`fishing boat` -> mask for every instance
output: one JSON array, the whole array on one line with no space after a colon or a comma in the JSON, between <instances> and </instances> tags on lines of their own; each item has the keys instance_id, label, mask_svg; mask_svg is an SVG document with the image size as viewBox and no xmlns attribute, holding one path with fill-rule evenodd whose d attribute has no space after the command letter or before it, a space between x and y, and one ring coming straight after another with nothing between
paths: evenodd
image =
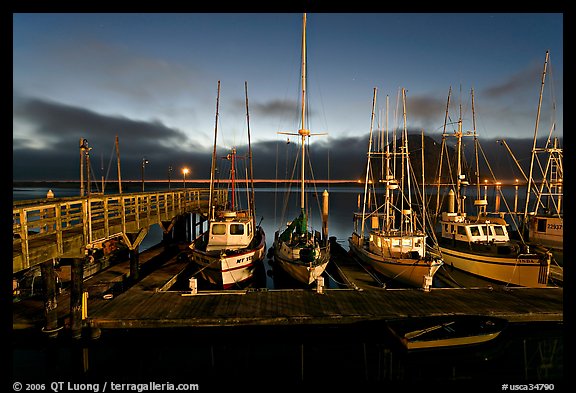
<instances>
[{"instance_id":1,"label":"fishing boat","mask_svg":"<svg viewBox=\"0 0 576 393\"><path fill-rule=\"evenodd\" d=\"M428 291L431 286L434 274L443 264L441 258L428 253L427 235L425 228L426 209L423 202L419 221L413 208L411 178L413 173L410 165L406 124L405 97L405 90L401 89L404 111L404 127L402 134L400 147L391 149L387 134L381 141L385 141L385 147L380 146L373 152L373 128L377 89L375 87L374 92L371 124L369 136L368 157L364 187L364 200L362 212L354 213L354 231L349 239L350 253L371 266L378 272L387 277L412 287L420 287ZM375 189L382 184L384 188L384 200L381 204L376 199L379 195ZM372 164L372 160L384 160L384 165ZM369 224L370 228L367 235L365 227ZM398 168L399 180L395 175Z\"/></svg>"},{"instance_id":2,"label":"fishing boat","mask_svg":"<svg viewBox=\"0 0 576 393\"><path fill-rule=\"evenodd\" d=\"M197 264L198 269L195 275L199 275L211 285L222 289L241 288L247 285L253 279L257 264L264 259L266 251L265 233L260 224L256 225L255 214L253 173L252 162L252 153L250 143L250 130L248 121L248 153L250 186L246 178L247 200L247 206L243 209L239 207L240 203L237 196L236 180L236 168L238 157L236 149L232 148L230 153L224 158L230 163L230 176L229 180L230 194L229 203L224 205L212 203L209 214L207 230L195 239L190 245L191 252L190 259ZM220 91L220 82L219 80L216 114L216 122L211 171L209 201L213 201L215 185L217 128L218 122L218 106ZM247 102L247 84L246 86L246 104Z\"/></svg>"},{"instance_id":3,"label":"fishing boat","mask_svg":"<svg viewBox=\"0 0 576 393\"><path fill-rule=\"evenodd\" d=\"M524 241L511 239L509 235L508 224L503 214L491 215L487 213L487 199L480 196L480 174L478 162L478 152L479 144L474 121L472 131L464 131L461 112L454 133L446 132L446 120L442 136L442 151L444 156L447 137L456 137L456 175L448 178L456 180L449 185L447 211L442 211L439 221L440 229L437 235L440 249L445 265L506 285L529 287L546 287L548 283L551 253L536 250ZM478 211L476 216L468 216L465 210L465 189L470 183L463 169L463 158L462 139L465 135L473 137L476 155L476 167L474 172L476 176L477 198L473 203ZM474 120L474 95L472 89L471 94L472 111ZM442 158L441 156L438 187L441 183ZM450 88L446 113L447 120L451 89ZM440 202L436 205L440 209Z\"/></svg>"},{"instance_id":4,"label":"fishing boat","mask_svg":"<svg viewBox=\"0 0 576 393\"><path fill-rule=\"evenodd\" d=\"M302 42L301 83L302 90L301 99L301 126L297 133L279 133L289 135L296 135L301 138L300 161L300 214L294 219L288 223L286 227L275 232L273 251L274 263L294 279L306 285L310 285L322 276L330 260L330 245L326 232L322 238L318 231L313 231L309 226L309 214L306 207L305 173L306 161L306 138L316 134L312 134L306 125L306 85L307 81L306 72L306 13L303 17ZM328 191L323 192L323 204L327 210ZM323 211L323 232L326 227L327 211Z\"/></svg>"},{"instance_id":5,"label":"fishing boat","mask_svg":"<svg viewBox=\"0 0 576 393\"><path fill-rule=\"evenodd\" d=\"M499 317L479 315L449 315L445 316L429 316L398 319L385 321L387 328L406 350L432 349L458 347L484 343L492 340L499 336L508 325L508 320Z\"/></svg>"},{"instance_id":6,"label":"fishing boat","mask_svg":"<svg viewBox=\"0 0 576 393\"><path fill-rule=\"evenodd\" d=\"M524 227L528 234L528 241L532 244L550 249L554 255L556 260L562 263L563 255L563 208L562 204L563 192L563 149L559 146L558 138L552 138L551 135L555 127L553 122L544 147L537 147L537 141L542 99L549 56L549 52L547 51L542 75L541 86L533 142L531 160L528 178L527 195L524 216ZM539 154L546 154L545 166L540 165ZM536 178L536 167L540 169L541 180ZM531 190L536 195L532 199ZM537 188L537 181L541 182ZM533 205L529 207L532 200Z\"/></svg>"}]
</instances>

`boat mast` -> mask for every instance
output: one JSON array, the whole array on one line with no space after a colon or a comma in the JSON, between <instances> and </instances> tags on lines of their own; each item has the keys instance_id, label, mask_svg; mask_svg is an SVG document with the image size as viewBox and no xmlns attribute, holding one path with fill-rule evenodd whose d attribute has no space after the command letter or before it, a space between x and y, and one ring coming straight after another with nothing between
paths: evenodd
<instances>
[{"instance_id":1,"label":"boat mast","mask_svg":"<svg viewBox=\"0 0 576 393\"><path fill-rule=\"evenodd\" d=\"M414 220L412 208L411 191L411 177L409 155L406 110L406 92L404 88L402 88L403 112L403 118L402 153L402 202L401 206L402 216L402 221L406 223L406 231L411 234L414 232ZM408 209L404 209L404 197L407 196ZM404 179L406 179L406 192L404 189ZM400 226L401 231L400 235L402 236L402 225ZM407 220L404 216L408 215Z\"/></svg>"},{"instance_id":2,"label":"boat mast","mask_svg":"<svg viewBox=\"0 0 576 393\"><path fill-rule=\"evenodd\" d=\"M461 95L460 91L459 110L458 129L456 133L457 143L457 178L456 189L457 211L458 215L463 214L461 203L461 173L462 175L461 159L462 151L461 153L462 141L462 112Z\"/></svg>"},{"instance_id":3,"label":"boat mast","mask_svg":"<svg viewBox=\"0 0 576 393\"><path fill-rule=\"evenodd\" d=\"M528 219L528 211L530 196L531 187L533 172L533 168L536 151L537 136L539 123L540 113L546 73L549 56L549 51L546 51L546 53L542 76L541 83L538 106L537 111L534 134L532 151L530 167L528 179L527 192L525 207L524 216L524 222L526 223Z\"/></svg>"},{"instance_id":4,"label":"boat mast","mask_svg":"<svg viewBox=\"0 0 576 393\"><path fill-rule=\"evenodd\" d=\"M251 185L251 198L249 202L249 208L251 215L255 219L255 197L254 182L253 169L252 154L251 145L249 117L248 104L248 94L247 81L245 81L246 110L247 122L248 142L249 164L249 174Z\"/></svg>"},{"instance_id":5,"label":"boat mast","mask_svg":"<svg viewBox=\"0 0 576 393\"><path fill-rule=\"evenodd\" d=\"M305 208L305 138L310 134L309 130L305 129L305 116L306 94L306 12L303 15L302 45L301 83L302 88L301 107L301 127L298 132L301 137L301 194L300 203L301 211L303 212Z\"/></svg>"},{"instance_id":6,"label":"boat mast","mask_svg":"<svg viewBox=\"0 0 576 393\"><path fill-rule=\"evenodd\" d=\"M228 156L231 162L231 168L230 172L231 176L231 210L235 211L236 209L235 198L235 168L236 164L235 160L236 156L236 149L232 148L231 152Z\"/></svg>"},{"instance_id":7,"label":"boat mast","mask_svg":"<svg viewBox=\"0 0 576 393\"><path fill-rule=\"evenodd\" d=\"M122 187L121 174L120 159L119 144L119 140L117 135L116 134L115 141L115 147L117 158L117 167L118 179L119 193L122 194Z\"/></svg>"},{"instance_id":8,"label":"boat mast","mask_svg":"<svg viewBox=\"0 0 576 393\"><path fill-rule=\"evenodd\" d=\"M440 160L439 167L437 187L436 200L436 205L435 220L438 215L440 210L440 188L441 182L442 168L444 152L446 145L446 129L448 117L450 100L451 92L451 86L450 86L448 94L447 102L446 106L445 117L442 134L442 139Z\"/></svg>"},{"instance_id":9,"label":"boat mast","mask_svg":"<svg viewBox=\"0 0 576 393\"><path fill-rule=\"evenodd\" d=\"M368 190L369 175L371 170L371 164L370 166L371 157L372 141L373 129L374 117L376 101L377 91L376 86L373 90L373 103L372 107L370 128L369 135L369 143L368 148L366 174L365 178L364 195L364 199L362 215L361 239L364 239L364 225L366 218L366 209ZM388 194L387 196L386 202L388 202ZM385 207L388 209L388 206Z\"/></svg>"},{"instance_id":10,"label":"boat mast","mask_svg":"<svg viewBox=\"0 0 576 393\"><path fill-rule=\"evenodd\" d=\"M476 170L476 174L477 196L478 201L481 195L480 186L479 160L478 151L478 145L479 143L477 135L476 126L475 112L474 97L474 91L472 87L471 92L471 101L472 113L473 125L474 147L475 152Z\"/></svg>"},{"instance_id":11,"label":"boat mast","mask_svg":"<svg viewBox=\"0 0 576 393\"><path fill-rule=\"evenodd\" d=\"M220 80L218 81L217 96L216 111L215 124L214 141L212 157L210 178L209 201L209 215L210 219L214 219L214 210L215 206L213 206L214 184L215 171L216 161L216 147L217 139L218 117L219 102L220 88Z\"/></svg>"}]
</instances>

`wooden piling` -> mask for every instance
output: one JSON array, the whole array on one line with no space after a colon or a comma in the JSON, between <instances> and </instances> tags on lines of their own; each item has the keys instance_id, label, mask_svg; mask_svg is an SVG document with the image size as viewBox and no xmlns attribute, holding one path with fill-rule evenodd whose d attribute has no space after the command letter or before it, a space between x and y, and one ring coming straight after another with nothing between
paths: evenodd
<instances>
[{"instance_id":1,"label":"wooden piling","mask_svg":"<svg viewBox=\"0 0 576 393\"><path fill-rule=\"evenodd\" d=\"M56 275L54 269L54 263L52 259L41 264L41 273L43 286L45 319L46 321L43 330L50 338L54 338L58 336L58 321L57 302L56 279Z\"/></svg>"},{"instance_id":2,"label":"wooden piling","mask_svg":"<svg viewBox=\"0 0 576 393\"><path fill-rule=\"evenodd\" d=\"M137 245L129 252L130 266L130 280L133 282L137 281L139 277L139 269L140 271L139 262L139 245Z\"/></svg>"},{"instance_id":3,"label":"wooden piling","mask_svg":"<svg viewBox=\"0 0 576 393\"><path fill-rule=\"evenodd\" d=\"M70 309L70 321L72 338L76 339L80 339L82 335L82 308L83 286L83 268L84 258L72 258L71 275Z\"/></svg>"}]
</instances>

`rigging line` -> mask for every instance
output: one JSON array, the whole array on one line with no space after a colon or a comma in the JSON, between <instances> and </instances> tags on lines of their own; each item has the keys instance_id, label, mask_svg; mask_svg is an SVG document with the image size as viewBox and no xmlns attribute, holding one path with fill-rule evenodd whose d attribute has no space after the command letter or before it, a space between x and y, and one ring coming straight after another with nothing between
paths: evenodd
<instances>
[{"instance_id":1,"label":"rigging line","mask_svg":"<svg viewBox=\"0 0 576 393\"><path fill-rule=\"evenodd\" d=\"M287 191L284 198L282 214L282 219L287 218L288 209L290 193L291 193L292 181L288 181L287 184ZM294 164L292 170L291 178L286 180L292 180L296 171L300 155L300 148L298 148L296 154L296 156L294 160Z\"/></svg>"},{"instance_id":2,"label":"rigging line","mask_svg":"<svg viewBox=\"0 0 576 393\"><path fill-rule=\"evenodd\" d=\"M112 166L112 162L115 157L115 143L113 143L112 148L112 152L110 156L110 160L108 164L108 167L105 178L105 181L108 181L109 174L111 166Z\"/></svg>"},{"instance_id":3,"label":"rigging line","mask_svg":"<svg viewBox=\"0 0 576 393\"><path fill-rule=\"evenodd\" d=\"M367 269L365 265L354 255L352 255L352 260L354 260L374 281L379 284L380 287L384 288L386 287L385 283L381 280L379 278L376 274Z\"/></svg>"},{"instance_id":4,"label":"rigging line","mask_svg":"<svg viewBox=\"0 0 576 393\"><path fill-rule=\"evenodd\" d=\"M450 280L460 288L464 288L464 285L460 284L449 272L445 264L444 264L439 268L443 269L444 273L448 276Z\"/></svg>"},{"instance_id":5,"label":"rigging line","mask_svg":"<svg viewBox=\"0 0 576 393\"><path fill-rule=\"evenodd\" d=\"M505 197L502 191L502 190L501 186L498 191L505 205L509 215L512 217L512 221L520 237L520 239L523 244L526 244L524 238L517 222L513 215ZM486 157L482 147L479 141L478 142L478 147L485 161L485 163L489 170L494 180L496 182L496 178L488 161Z\"/></svg>"},{"instance_id":6,"label":"rigging line","mask_svg":"<svg viewBox=\"0 0 576 393\"><path fill-rule=\"evenodd\" d=\"M278 183L278 173L279 151L279 144L277 139L276 148L276 152L275 173L275 180L274 203L274 227L276 228L278 227L277 212L277 205ZM278 140L278 136L277 134L277 138Z\"/></svg>"},{"instance_id":7,"label":"rigging line","mask_svg":"<svg viewBox=\"0 0 576 393\"><path fill-rule=\"evenodd\" d=\"M325 270L324 273L337 284L343 286L350 286L345 283L339 281L334 278L329 272Z\"/></svg>"}]
</instances>

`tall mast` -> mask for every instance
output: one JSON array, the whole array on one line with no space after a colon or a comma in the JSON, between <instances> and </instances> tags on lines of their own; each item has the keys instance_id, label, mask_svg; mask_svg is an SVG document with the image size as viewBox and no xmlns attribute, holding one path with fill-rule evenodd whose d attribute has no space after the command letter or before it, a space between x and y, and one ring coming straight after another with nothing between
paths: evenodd
<instances>
[{"instance_id":1,"label":"tall mast","mask_svg":"<svg viewBox=\"0 0 576 393\"><path fill-rule=\"evenodd\" d=\"M305 141L306 136L310 134L309 130L305 129L305 116L306 94L306 12L303 15L302 45L302 54L301 77L302 94L301 101L301 127L298 133L301 135L301 197L300 201L301 209L303 212L305 208Z\"/></svg>"},{"instance_id":2,"label":"tall mast","mask_svg":"<svg viewBox=\"0 0 576 393\"><path fill-rule=\"evenodd\" d=\"M249 209L251 214L255 219L255 201L254 178L253 171L252 152L251 148L250 127L249 119L248 102L248 92L247 81L245 81L246 110L247 122L248 143L249 163L249 174L251 185L251 198L249 204Z\"/></svg>"},{"instance_id":3,"label":"tall mast","mask_svg":"<svg viewBox=\"0 0 576 393\"><path fill-rule=\"evenodd\" d=\"M220 88L220 81L218 81L217 95L216 112L215 123L214 142L212 158L211 167L210 179L209 200L209 216L212 220L214 218L213 211L213 207L214 181L216 161L216 147L217 139L218 117L219 102Z\"/></svg>"},{"instance_id":4,"label":"tall mast","mask_svg":"<svg viewBox=\"0 0 576 393\"><path fill-rule=\"evenodd\" d=\"M117 135L116 134L115 141L115 147L117 158L117 165L118 179L119 193L122 194L122 189L121 172L120 159L119 144L119 140Z\"/></svg>"},{"instance_id":5,"label":"tall mast","mask_svg":"<svg viewBox=\"0 0 576 393\"><path fill-rule=\"evenodd\" d=\"M528 180L526 201L524 215L524 220L526 221L528 217L528 211L530 196L531 187L533 172L533 168L536 151L537 136L539 123L540 113L546 73L549 57L549 53L550 52L546 51L545 61L542 75L538 106L537 111L537 115L535 125L531 160L529 173Z\"/></svg>"},{"instance_id":6,"label":"tall mast","mask_svg":"<svg viewBox=\"0 0 576 393\"><path fill-rule=\"evenodd\" d=\"M369 141L367 159L367 163L365 180L364 193L364 199L362 215L362 221L361 234L360 238L363 239L364 237L364 226L366 211L367 198L368 192L368 188L369 174L371 170L370 162L371 160L372 138L375 108L376 104L377 88L375 87L374 89L370 128L369 135Z\"/></svg>"},{"instance_id":7,"label":"tall mast","mask_svg":"<svg viewBox=\"0 0 576 393\"><path fill-rule=\"evenodd\" d=\"M442 138L440 159L438 175L437 191L436 196L436 206L435 217L437 217L440 210L440 185L441 181L442 171L443 158L446 140L446 129L448 117L450 100L451 92L451 86L450 86L448 94L447 102L446 106L445 117L442 134Z\"/></svg>"},{"instance_id":8,"label":"tall mast","mask_svg":"<svg viewBox=\"0 0 576 393\"><path fill-rule=\"evenodd\" d=\"M478 146L479 142L477 137L476 124L475 114L474 95L474 91L475 90L471 89L471 100L472 112L473 124L474 146L476 166L476 175L477 195L477 199L480 199L480 180L479 165Z\"/></svg>"}]
</instances>

